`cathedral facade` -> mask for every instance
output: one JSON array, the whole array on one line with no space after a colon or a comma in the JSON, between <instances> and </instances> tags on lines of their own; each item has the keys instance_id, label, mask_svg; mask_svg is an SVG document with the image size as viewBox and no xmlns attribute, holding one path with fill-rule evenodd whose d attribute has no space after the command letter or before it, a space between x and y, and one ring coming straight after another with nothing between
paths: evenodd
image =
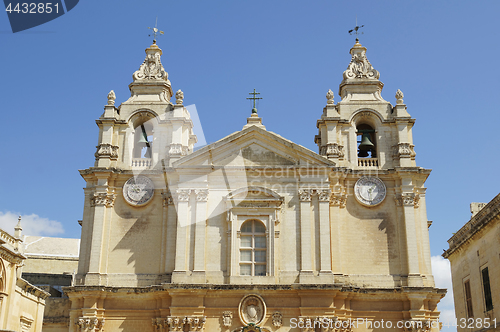
<instances>
[{"instance_id":1,"label":"cathedral facade","mask_svg":"<svg viewBox=\"0 0 500 332\"><path fill-rule=\"evenodd\" d=\"M397 90L395 106L381 97L383 83L366 56L366 49L357 41L350 51L351 59L339 88L340 101L335 104L333 92L328 90L326 107L318 112L317 154L266 129L255 108L242 129L214 143L195 150L196 137L190 112L183 104L183 91L174 92L161 61L162 50L154 42L146 51L146 59L133 75L130 98L116 108L114 91L110 91L104 112L96 122L100 128L95 165L80 172L86 183L79 266L74 286L64 289L71 301L70 332L109 331L368 331L374 330L439 331L437 306L446 291L435 288L431 266L424 183L431 172L416 165L412 133L414 121L407 111L402 92Z\"/></svg>"}]
</instances>

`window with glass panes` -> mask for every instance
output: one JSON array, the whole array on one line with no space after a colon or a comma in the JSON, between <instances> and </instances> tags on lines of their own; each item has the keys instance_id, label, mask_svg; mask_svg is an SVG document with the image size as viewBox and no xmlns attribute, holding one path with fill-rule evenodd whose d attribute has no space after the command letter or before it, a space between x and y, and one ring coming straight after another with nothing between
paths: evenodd
<instances>
[{"instance_id":1,"label":"window with glass panes","mask_svg":"<svg viewBox=\"0 0 500 332\"><path fill-rule=\"evenodd\" d=\"M240 240L240 276L266 276L266 255L267 251L266 240L266 229L263 223L258 220L248 220L241 225Z\"/></svg>"}]
</instances>

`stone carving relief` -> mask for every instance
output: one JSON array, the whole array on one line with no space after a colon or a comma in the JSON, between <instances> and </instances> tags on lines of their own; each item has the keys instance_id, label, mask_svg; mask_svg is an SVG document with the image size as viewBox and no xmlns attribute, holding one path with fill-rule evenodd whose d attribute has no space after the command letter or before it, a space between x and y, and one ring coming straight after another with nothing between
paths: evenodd
<instances>
[{"instance_id":1,"label":"stone carving relief","mask_svg":"<svg viewBox=\"0 0 500 332\"><path fill-rule=\"evenodd\" d=\"M342 208L343 208L346 206L347 196L344 190L343 192L333 192L330 197L330 205L334 206L338 206Z\"/></svg>"},{"instance_id":2,"label":"stone carving relief","mask_svg":"<svg viewBox=\"0 0 500 332\"><path fill-rule=\"evenodd\" d=\"M175 96L176 98L176 103L177 105L181 105L183 104L184 94L180 89L176 92Z\"/></svg>"},{"instance_id":3,"label":"stone carving relief","mask_svg":"<svg viewBox=\"0 0 500 332\"><path fill-rule=\"evenodd\" d=\"M131 205L136 206L141 206L146 204L151 201L154 194L154 183L148 177L139 175L129 178L125 183L123 187L123 196L126 202Z\"/></svg>"},{"instance_id":4,"label":"stone carving relief","mask_svg":"<svg viewBox=\"0 0 500 332\"><path fill-rule=\"evenodd\" d=\"M328 158L342 158L344 157L343 146L337 143L329 143L331 144L327 144L326 154Z\"/></svg>"},{"instance_id":5,"label":"stone carving relief","mask_svg":"<svg viewBox=\"0 0 500 332\"><path fill-rule=\"evenodd\" d=\"M319 201L324 201L328 202L330 198L330 190L328 189L323 189L321 190L317 190L318 197Z\"/></svg>"},{"instance_id":6,"label":"stone carving relief","mask_svg":"<svg viewBox=\"0 0 500 332\"><path fill-rule=\"evenodd\" d=\"M223 326L226 327L230 327L232 325L233 313L230 311L224 311L222 317Z\"/></svg>"},{"instance_id":7,"label":"stone carving relief","mask_svg":"<svg viewBox=\"0 0 500 332\"><path fill-rule=\"evenodd\" d=\"M368 60L366 56L366 48L364 47L357 41L353 48L351 50L352 58L350 63L346 71L344 71L343 76L344 79L372 79L377 80L380 76L379 71L375 70Z\"/></svg>"},{"instance_id":8,"label":"stone carving relief","mask_svg":"<svg viewBox=\"0 0 500 332\"><path fill-rule=\"evenodd\" d=\"M299 200L302 201L311 201L312 191L313 190L307 189L300 189L299 192Z\"/></svg>"},{"instance_id":9,"label":"stone carving relief","mask_svg":"<svg viewBox=\"0 0 500 332\"><path fill-rule=\"evenodd\" d=\"M327 105L334 105L334 94L332 90L330 89L329 89L326 95L327 103Z\"/></svg>"},{"instance_id":10,"label":"stone carving relief","mask_svg":"<svg viewBox=\"0 0 500 332\"><path fill-rule=\"evenodd\" d=\"M152 324L154 328L155 332L165 332L169 329L167 329L166 319L164 318L153 318L152 320Z\"/></svg>"},{"instance_id":11,"label":"stone carving relief","mask_svg":"<svg viewBox=\"0 0 500 332\"><path fill-rule=\"evenodd\" d=\"M245 326L251 323L256 325L260 325L264 319L266 314L266 306L264 300L260 296L256 295L247 295L240 301L239 308L239 316L241 321Z\"/></svg>"},{"instance_id":12,"label":"stone carving relief","mask_svg":"<svg viewBox=\"0 0 500 332\"><path fill-rule=\"evenodd\" d=\"M102 331L104 326L105 320L104 318L90 317L81 317L79 318L78 318L76 323L78 331L79 332L98 332Z\"/></svg>"},{"instance_id":13,"label":"stone carving relief","mask_svg":"<svg viewBox=\"0 0 500 332\"><path fill-rule=\"evenodd\" d=\"M177 193L177 197L178 201L189 201L191 190L189 189L179 189L175 192Z\"/></svg>"},{"instance_id":14,"label":"stone carving relief","mask_svg":"<svg viewBox=\"0 0 500 332\"><path fill-rule=\"evenodd\" d=\"M182 332L184 328L184 318L178 317L167 317L166 320L169 330L169 332L173 331L177 331Z\"/></svg>"},{"instance_id":15,"label":"stone carving relief","mask_svg":"<svg viewBox=\"0 0 500 332\"><path fill-rule=\"evenodd\" d=\"M196 189L195 192L196 196L196 200L199 201L204 202L208 201L208 189Z\"/></svg>"},{"instance_id":16,"label":"stone carving relief","mask_svg":"<svg viewBox=\"0 0 500 332\"><path fill-rule=\"evenodd\" d=\"M273 313L272 318L272 323L274 327L278 328L282 326L283 322L283 315L278 311L277 311Z\"/></svg>"},{"instance_id":17,"label":"stone carving relief","mask_svg":"<svg viewBox=\"0 0 500 332\"><path fill-rule=\"evenodd\" d=\"M114 90L111 90L108 94L107 96L108 102L107 104L111 106L115 105L116 96L114 92Z\"/></svg>"},{"instance_id":18,"label":"stone carving relief","mask_svg":"<svg viewBox=\"0 0 500 332\"><path fill-rule=\"evenodd\" d=\"M398 206L411 206L413 205L416 209L419 205L419 201L420 197L418 194L414 193L403 193L399 195L396 195L395 199Z\"/></svg>"},{"instance_id":19,"label":"stone carving relief","mask_svg":"<svg viewBox=\"0 0 500 332\"><path fill-rule=\"evenodd\" d=\"M113 207L116 196L114 193L94 193L93 197L91 199L91 205L92 207L96 206L100 206L103 205L107 207Z\"/></svg>"},{"instance_id":20,"label":"stone carving relief","mask_svg":"<svg viewBox=\"0 0 500 332\"><path fill-rule=\"evenodd\" d=\"M169 151L168 150L169 155L173 155L182 156L187 154L188 152L188 147L183 146L180 144L170 144Z\"/></svg>"},{"instance_id":21,"label":"stone carving relief","mask_svg":"<svg viewBox=\"0 0 500 332\"><path fill-rule=\"evenodd\" d=\"M414 159L416 155L415 151L414 150L414 145L413 145L409 143L400 143L398 144L393 146L393 157L398 158L410 158Z\"/></svg>"},{"instance_id":22,"label":"stone carving relief","mask_svg":"<svg viewBox=\"0 0 500 332\"><path fill-rule=\"evenodd\" d=\"M109 158L115 161L118 157L118 146L116 146L106 143L102 143L97 146L96 145L97 150L95 154L95 156L96 160L100 158Z\"/></svg>"},{"instance_id":23,"label":"stone carving relief","mask_svg":"<svg viewBox=\"0 0 500 332\"><path fill-rule=\"evenodd\" d=\"M155 44L156 48L151 48L147 49L147 54L145 59L138 71L134 72L133 77L134 81L147 80L163 80L168 81L168 73L164 69L161 63L161 51Z\"/></svg>"}]
</instances>

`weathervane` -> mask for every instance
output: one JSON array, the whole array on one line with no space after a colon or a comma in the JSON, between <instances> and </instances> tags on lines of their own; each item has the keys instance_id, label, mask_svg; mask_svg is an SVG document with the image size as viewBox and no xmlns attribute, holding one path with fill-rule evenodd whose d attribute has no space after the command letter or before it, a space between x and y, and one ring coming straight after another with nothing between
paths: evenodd
<instances>
[{"instance_id":1,"label":"weathervane","mask_svg":"<svg viewBox=\"0 0 500 332\"><path fill-rule=\"evenodd\" d=\"M364 27L364 25L358 26L357 21L357 15L356 17L356 25L354 29L349 30L349 34L352 35L354 33L356 36L356 41L359 41L358 36L358 35L363 34L363 32L359 32L359 29L363 27Z\"/></svg>"},{"instance_id":2,"label":"weathervane","mask_svg":"<svg viewBox=\"0 0 500 332\"><path fill-rule=\"evenodd\" d=\"M254 91L248 94L253 95L253 97L246 98L246 99L253 100L253 105L252 114L257 114L256 104L256 100L262 99L264 98L258 97L255 96L260 94L261 93L257 93L256 90L255 88Z\"/></svg>"},{"instance_id":3,"label":"weathervane","mask_svg":"<svg viewBox=\"0 0 500 332\"><path fill-rule=\"evenodd\" d=\"M162 35L164 34L164 31L162 31L158 30L157 25L157 18L156 16L156 20L155 27L153 28L149 27L147 28L153 31L153 36L154 38L153 43L156 43L156 40L157 34ZM152 34L148 35L151 36L151 35Z\"/></svg>"}]
</instances>

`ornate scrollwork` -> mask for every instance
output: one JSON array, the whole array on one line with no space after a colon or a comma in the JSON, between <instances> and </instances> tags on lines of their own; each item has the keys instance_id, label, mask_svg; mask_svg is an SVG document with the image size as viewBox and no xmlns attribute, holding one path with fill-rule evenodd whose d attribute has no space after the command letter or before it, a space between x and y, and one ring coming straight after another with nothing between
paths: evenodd
<instances>
[{"instance_id":1,"label":"ornate scrollwork","mask_svg":"<svg viewBox=\"0 0 500 332\"><path fill-rule=\"evenodd\" d=\"M166 320L167 324L169 328L169 332L171 331L175 331L182 332L184 329L184 322L183 318L179 317L167 317Z\"/></svg>"},{"instance_id":2,"label":"ornate scrollwork","mask_svg":"<svg viewBox=\"0 0 500 332\"><path fill-rule=\"evenodd\" d=\"M118 146L116 146L106 143L102 143L97 146L96 145L97 150L95 154L95 156L96 160L100 158L109 158L115 161L118 157Z\"/></svg>"},{"instance_id":3,"label":"ornate scrollwork","mask_svg":"<svg viewBox=\"0 0 500 332\"><path fill-rule=\"evenodd\" d=\"M169 155L176 155L180 156L188 154L187 153L187 147L184 147L180 144L171 144L169 150Z\"/></svg>"},{"instance_id":4,"label":"ornate scrollwork","mask_svg":"<svg viewBox=\"0 0 500 332\"><path fill-rule=\"evenodd\" d=\"M196 200L201 202L205 202L208 201L208 189L197 189L194 191L196 195Z\"/></svg>"},{"instance_id":5,"label":"ornate scrollwork","mask_svg":"<svg viewBox=\"0 0 500 332\"><path fill-rule=\"evenodd\" d=\"M264 319L266 315L266 306L263 299L257 295L246 295L241 301L239 305L239 315L241 322L245 325L251 324L260 325Z\"/></svg>"},{"instance_id":6,"label":"ornate scrollwork","mask_svg":"<svg viewBox=\"0 0 500 332\"><path fill-rule=\"evenodd\" d=\"M351 50L352 59L346 71L344 71L343 76L344 79L369 79L378 80L380 76L379 71L375 70L368 60L366 56L366 48L361 45L357 40L356 43Z\"/></svg>"},{"instance_id":7,"label":"ornate scrollwork","mask_svg":"<svg viewBox=\"0 0 500 332\"><path fill-rule=\"evenodd\" d=\"M168 73L164 69L161 63L161 51L154 43L151 47L146 50L147 55L144 61L136 72L134 72L133 77L134 81L147 80L163 80L168 81Z\"/></svg>"},{"instance_id":8,"label":"ornate scrollwork","mask_svg":"<svg viewBox=\"0 0 500 332\"><path fill-rule=\"evenodd\" d=\"M399 206L414 206L416 209L419 205L419 202L420 198L419 194L415 193L403 193L395 197L396 203Z\"/></svg>"},{"instance_id":9,"label":"ornate scrollwork","mask_svg":"<svg viewBox=\"0 0 500 332\"><path fill-rule=\"evenodd\" d=\"M328 202L330 199L330 189L320 189L322 190L317 190L316 192L318 195L318 199L319 201Z\"/></svg>"},{"instance_id":10,"label":"ornate scrollwork","mask_svg":"<svg viewBox=\"0 0 500 332\"><path fill-rule=\"evenodd\" d=\"M196 316L194 317L185 317L183 321L184 325L188 325L188 331L191 332L196 332L203 331L205 326L206 318L205 316L200 317Z\"/></svg>"},{"instance_id":11,"label":"ornate scrollwork","mask_svg":"<svg viewBox=\"0 0 500 332\"><path fill-rule=\"evenodd\" d=\"M111 207L114 205L115 197L116 199L116 194L112 193L107 193L101 192L103 193L94 193L93 197L91 199L91 205L92 207L96 206L103 205L107 207Z\"/></svg>"},{"instance_id":12,"label":"ornate scrollwork","mask_svg":"<svg viewBox=\"0 0 500 332\"><path fill-rule=\"evenodd\" d=\"M153 318L152 320L152 324L155 330L155 332L163 332L167 331L167 326L166 319L164 318Z\"/></svg>"},{"instance_id":13,"label":"ornate scrollwork","mask_svg":"<svg viewBox=\"0 0 500 332\"><path fill-rule=\"evenodd\" d=\"M410 158L414 159L416 155L415 151L414 150L414 145L413 145L409 143L399 143L393 146L393 157L398 158Z\"/></svg>"}]
</instances>

